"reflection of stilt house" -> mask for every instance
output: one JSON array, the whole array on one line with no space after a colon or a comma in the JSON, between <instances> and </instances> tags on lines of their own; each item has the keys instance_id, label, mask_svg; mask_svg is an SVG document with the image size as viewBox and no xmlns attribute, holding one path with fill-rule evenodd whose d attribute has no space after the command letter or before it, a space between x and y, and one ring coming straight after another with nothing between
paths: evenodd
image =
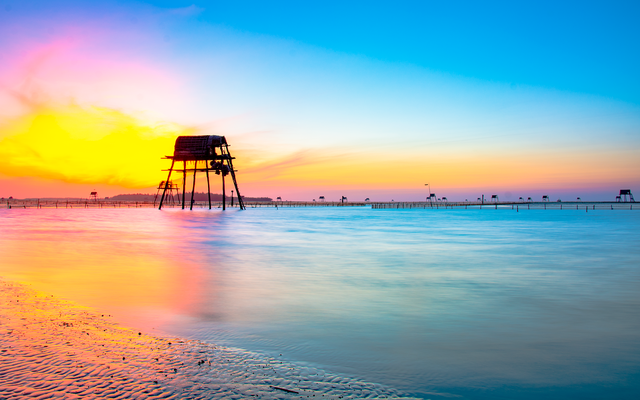
<instances>
[{"instance_id":1,"label":"reflection of stilt house","mask_svg":"<svg viewBox=\"0 0 640 400\"><path fill-rule=\"evenodd\" d=\"M159 183L156 194L154 198L154 207L157 200L160 195L160 191L164 191L166 185L168 194L165 191L165 200L163 204L174 206L177 202L179 205L179 189L178 184L171 181L167 182L163 180Z\"/></svg>"},{"instance_id":2,"label":"reflection of stilt house","mask_svg":"<svg viewBox=\"0 0 640 400\"><path fill-rule=\"evenodd\" d=\"M616 196L616 201L620 202L621 201L625 202L632 201L630 202L635 202L635 201L631 192L630 189L621 189L619 193L619 196Z\"/></svg>"},{"instance_id":3,"label":"reflection of stilt house","mask_svg":"<svg viewBox=\"0 0 640 400\"><path fill-rule=\"evenodd\" d=\"M182 170L176 168L176 172L182 172L183 176L182 195L182 210L185 206L185 197L187 173L193 172L193 177L190 206L192 210L194 201L196 176L197 172L205 172L207 181L207 188L209 207L211 209L210 171L222 177L222 209L226 208L225 175L231 175L237 196L240 209L245 209L244 204L238 188L235 172L232 162L234 158L230 154L225 136L212 136L181 136L176 139L174 150L174 155L164 157L172 160L160 202L159 208L161 210L166 193L169 188L170 179L176 163L182 162Z\"/></svg>"}]
</instances>

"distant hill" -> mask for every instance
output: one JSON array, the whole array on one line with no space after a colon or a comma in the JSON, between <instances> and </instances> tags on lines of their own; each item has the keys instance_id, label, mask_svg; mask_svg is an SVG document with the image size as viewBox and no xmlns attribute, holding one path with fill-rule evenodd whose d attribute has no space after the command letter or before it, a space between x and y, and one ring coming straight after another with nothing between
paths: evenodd
<instances>
[{"instance_id":1,"label":"distant hill","mask_svg":"<svg viewBox=\"0 0 640 400\"><path fill-rule=\"evenodd\" d=\"M140 202L148 201L153 202L156 196L155 194L147 194L138 193L134 194L121 194L107 198L108 200L123 201L142 201ZM269 202L274 200L268 197L250 197L242 196L245 202ZM208 197L207 193L201 192L195 192L194 197L195 201L207 201ZM222 201L222 195L211 193L211 201ZM191 192L185 194L185 200L190 201L191 197ZM227 200L230 200L230 195L227 195ZM234 199L238 197L234 195Z\"/></svg>"}]
</instances>

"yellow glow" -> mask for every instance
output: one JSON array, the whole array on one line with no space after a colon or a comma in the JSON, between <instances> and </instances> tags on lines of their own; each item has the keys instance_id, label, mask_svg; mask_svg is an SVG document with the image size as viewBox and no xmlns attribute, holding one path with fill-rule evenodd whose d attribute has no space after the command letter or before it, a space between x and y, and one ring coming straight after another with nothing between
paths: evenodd
<instances>
[{"instance_id":1,"label":"yellow glow","mask_svg":"<svg viewBox=\"0 0 640 400\"><path fill-rule=\"evenodd\" d=\"M640 161L632 149L613 147L574 149L570 147L546 148L539 146L525 149L517 146L506 148L499 143L485 143L474 147L440 146L387 149L384 153L378 148L330 148L303 150L289 154L283 154L265 144L257 151L255 143L229 136L241 187L245 195L273 196L275 191L299 188L382 189L404 190L420 187L426 180L443 189L469 190L479 188L520 189L578 188L612 186L626 187L631 182L640 182ZM182 134L196 134L193 130L176 124L151 122L113 109L70 105L65 107L44 108L0 126L0 176L41 178L45 180L80 185L108 185L121 188L140 189L155 187L166 175L170 162L161 157L172 153L175 138ZM203 190L204 180L200 180L198 190Z\"/></svg>"},{"instance_id":2,"label":"yellow glow","mask_svg":"<svg viewBox=\"0 0 640 400\"><path fill-rule=\"evenodd\" d=\"M100 184L116 185L129 188L142 188L155 185L165 176L161 169L168 167L161 157L172 153L175 138L181 134L188 134L188 129L177 124L151 123L113 109L95 107L87 108L71 105L63 108L39 110L0 127L0 174L16 177L34 177L58 180L71 183Z\"/></svg>"}]
</instances>

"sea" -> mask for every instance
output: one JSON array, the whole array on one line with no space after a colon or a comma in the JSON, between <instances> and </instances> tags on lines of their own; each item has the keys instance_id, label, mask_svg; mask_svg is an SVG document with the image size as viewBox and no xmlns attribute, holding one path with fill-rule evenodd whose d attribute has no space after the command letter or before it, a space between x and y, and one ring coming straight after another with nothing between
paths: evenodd
<instances>
[{"instance_id":1,"label":"sea","mask_svg":"<svg viewBox=\"0 0 640 400\"><path fill-rule=\"evenodd\" d=\"M218 210L140 209L0 209L0 278L28 283L31 287L106 313L123 325L160 335L173 335L261 353L365 381L386 385L424 399L640 399L640 211L616 210L406 209L372 209L368 207L283 207Z\"/></svg>"}]
</instances>

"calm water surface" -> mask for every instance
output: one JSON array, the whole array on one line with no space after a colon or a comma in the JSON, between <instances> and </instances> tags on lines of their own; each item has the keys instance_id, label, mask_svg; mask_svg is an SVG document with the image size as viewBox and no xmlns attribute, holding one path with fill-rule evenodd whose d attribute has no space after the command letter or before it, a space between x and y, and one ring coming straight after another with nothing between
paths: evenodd
<instances>
[{"instance_id":1,"label":"calm water surface","mask_svg":"<svg viewBox=\"0 0 640 400\"><path fill-rule=\"evenodd\" d=\"M32 283L33 287L112 313L122 323L145 330L189 337L266 353L392 386L424 398L460 396L471 399L528 398L640 398L640 211L598 211L424 210L373 210L366 208L296 208L217 211L194 211L138 209L0 210L0 275L6 279Z\"/></svg>"}]
</instances>

